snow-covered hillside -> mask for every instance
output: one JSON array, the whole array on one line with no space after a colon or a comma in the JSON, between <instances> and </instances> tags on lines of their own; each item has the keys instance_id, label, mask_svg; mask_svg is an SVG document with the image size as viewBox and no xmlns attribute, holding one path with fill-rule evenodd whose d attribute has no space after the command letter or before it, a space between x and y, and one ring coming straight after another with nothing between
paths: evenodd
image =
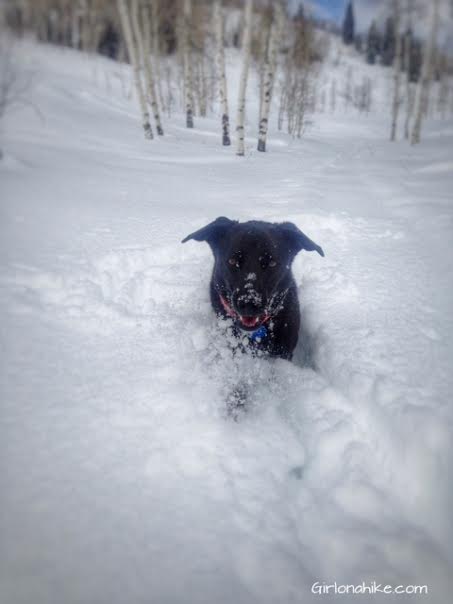
<instances>
[{"instance_id":1,"label":"snow-covered hillside","mask_svg":"<svg viewBox=\"0 0 453 604\"><path fill-rule=\"evenodd\" d=\"M383 601L446 602L453 588L452 469L452 256L453 124L430 123L422 146L388 143L389 117L381 107L367 117L341 109L315 116L302 141L271 131L268 154L255 153L256 111L249 109L247 152L245 159L220 146L219 120L196 118L196 129L187 132L180 115L165 124L166 137L152 141L142 139L136 104L122 96L119 66L102 59L91 59L71 51L31 46L37 73L34 100L42 119L27 106L9 115L4 126L4 159L0 164L1 210L1 255L0 294L2 358L0 449L0 600L4 604L273 603L314 602L329 598L310 593L313 582L428 585L428 596L382 596ZM292 220L325 249L326 257L302 253L294 263L303 316L303 332L295 363L231 357L209 305L208 286L212 261L207 245L180 242L181 238L219 215L237 219ZM253 402L249 411L236 423L225 414L225 396L240 378L249 381ZM381 601L379 596L349 596L334 601Z\"/></svg>"}]
</instances>

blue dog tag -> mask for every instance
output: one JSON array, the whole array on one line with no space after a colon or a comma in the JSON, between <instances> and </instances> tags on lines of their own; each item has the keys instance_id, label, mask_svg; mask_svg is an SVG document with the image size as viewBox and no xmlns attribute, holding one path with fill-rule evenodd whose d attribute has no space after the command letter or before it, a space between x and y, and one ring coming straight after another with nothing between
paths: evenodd
<instances>
[{"instance_id":1,"label":"blue dog tag","mask_svg":"<svg viewBox=\"0 0 453 604\"><path fill-rule=\"evenodd\" d=\"M267 335L268 333L267 329L263 324L261 327L254 332L249 336L250 340L254 342L259 342L263 340Z\"/></svg>"}]
</instances>

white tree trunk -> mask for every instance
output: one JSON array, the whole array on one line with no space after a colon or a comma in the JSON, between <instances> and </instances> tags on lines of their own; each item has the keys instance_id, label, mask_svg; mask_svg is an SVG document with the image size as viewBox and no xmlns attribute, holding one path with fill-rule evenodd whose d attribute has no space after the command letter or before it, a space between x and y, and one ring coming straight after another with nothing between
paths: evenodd
<instances>
[{"instance_id":1,"label":"white tree trunk","mask_svg":"<svg viewBox=\"0 0 453 604\"><path fill-rule=\"evenodd\" d=\"M229 117L227 91L227 84L225 66L224 39L224 22L222 12L222 4L221 0L214 0L213 13L214 28L216 36L217 54L217 72L219 83L219 92L222 115L222 144L228 147L231 143L229 129Z\"/></svg>"},{"instance_id":2,"label":"white tree trunk","mask_svg":"<svg viewBox=\"0 0 453 604\"><path fill-rule=\"evenodd\" d=\"M412 39L409 32L406 37L405 65L406 67L406 111L404 131L405 131L405 138L409 140L410 132L410 122L412 114L414 102L413 95L413 89L411 81L411 73L410 69L411 63L410 59Z\"/></svg>"},{"instance_id":3,"label":"white tree trunk","mask_svg":"<svg viewBox=\"0 0 453 604\"><path fill-rule=\"evenodd\" d=\"M400 17L401 13L400 0L394 0L394 21L396 41L395 42L395 53L394 76L394 85L392 109L392 119L390 140L395 141L396 137L398 118L400 103L400 92L402 48L402 40L400 30Z\"/></svg>"},{"instance_id":4,"label":"white tree trunk","mask_svg":"<svg viewBox=\"0 0 453 604\"><path fill-rule=\"evenodd\" d=\"M140 66L138 52L132 32L131 23L126 0L117 0L118 8L127 48L130 60L132 65L134 76L134 81L142 115L142 120L145 138L152 139L153 137L152 129L150 123L146 100L140 74Z\"/></svg>"},{"instance_id":5,"label":"white tree trunk","mask_svg":"<svg viewBox=\"0 0 453 604\"><path fill-rule=\"evenodd\" d=\"M244 19L244 26L242 46L243 59L240 79L238 101L238 105L236 125L237 143L237 155L241 156L245 156L244 135L245 109L246 103L246 93L251 50L252 24L253 0L245 0Z\"/></svg>"},{"instance_id":6,"label":"white tree trunk","mask_svg":"<svg viewBox=\"0 0 453 604\"><path fill-rule=\"evenodd\" d=\"M260 19L259 26L259 33L257 43L257 54L259 58L258 68L259 74L259 102L258 125L259 128L259 120L262 114L263 109L264 87L265 76L267 57L267 52L271 26L272 20L269 15L263 14Z\"/></svg>"},{"instance_id":7,"label":"white tree trunk","mask_svg":"<svg viewBox=\"0 0 453 604\"><path fill-rule=\"evenodd\" d=\"M198 57L197 66L197 83L196 87L198 100L199 114L202 117L206 117L207 114L208 96L207 77L205 71L205 56L202 52Z\"/></svg>"},{"instance_id":8,"label":"white tree trunk","mask_svg":"<svg viewBox=\"0 0 453 604\"><path fill-rule=\"evenodd\" d=\"M194 109L193 81L191 57L191 41L190 36L192 9L191 0L183 0L183 51L184 73L185 93L186 115L186 125L189 129L194 127L193 117Z\"/></svg>"},{"instance_id":9,"label":"white tree trunk","mask_svg":"<svg viewBox=\"0 0 453 604\"><path fill-rule=\"evenodd\" d=\"M154 67L155 79L158 92L160 105L163 112L165 109L165 104L162 89L162 84L160 62L159 28L159 17L158 4L157 0L150 0L151 16L152 40L152 53L154 60Z\"/></svg>"},{"instance_id":10,"label":"white tree trunk","mask_svg":"<svg viewBox=\"0 0 453 604\"><path fill-rule=\"evenodd\" d=\"M266 59L263 88L262 107L259 123L258 151L266 152L266 145L270 108L277 64L277 59L282 27L284 11L280 1L274 5L274 18L271 26L268 50L268 54Z\"/></svg>"},{"instance_id":11,"label":"white tree trunk","mask_svg":"<svg viewBox=\"0 0 453 604\"><path fill-rule=\"evenodd\" d=\"M86 52L89 52L90 48L90 13L88 4L88 0L79 0L80 9L81 17L81 49Z\"/></svg>"},{"instance_id":12,"label":"white tree trunk","mask_svg":"<svg viewBox=\"0 0 453 604\"><path fill-rule=\"evenodd\" d=\"M148 95L156 126L157 135L164 135L160 115L156 94L152 66L150 58L150 31L149 8L146 4L142 6L141 17L143 32L140 26L139 15L139 0L132 0L131 15L132 26L135 38L137 42L139 53L143 62L145 81L148 93Z\"/></svg>"},{"instance_id":13,"label":"white tree trunk","mask_svg":"<svg viewBox=\"0 0 453 604\"><path fill-rule=\"evenodd\" d=\"M414 100L413 87L411 81L411 66L412 44L412 17L414 0L406 0L407 24L407 29L405 37L405 53L404 60L406 72L406 88L405 97L406 112L404 130L404 135L407 140L410 138L410 123L413 110Z\"/></svg>"},{"instance_id":14,"label":"white tree trunk","mask_svg":"<svg viewBox=\"0 0 453 604\"><path fill-rule=\"evenodd\" d=\"M431 20L429 33L429 37L426 43L421 73L416 92L415 103L415 117L411 140L412 145L420 143L421 127L424 113L427 106L430 82L431 82L434 65L435 51L439 18L439 0L432 0L431 16Z\"/></svg>"},{"instance_id":15,"label":"white tree trunk","mask_svg":"<svg viewBox=\"0 0 453 604\"><path fill-rule=\"evenodd\" d=\"M281 87L280 96L280 101L278 115L278 130L281 131L283 127L284 119L284 115L287 107L288 93L288 89L289 81L288 74L285 74L285 78L282 83Z\"/></svg>"},{"instance_id":16,"label":"white tree trunk","mask_svg":"<svg viewBox=\"0 0 453 604\"><path fill-rule=\"evenodd\" d=\"M336 90L337 86L336 79L333 79L332 84L331 82L330 97L330 108L332 113L335 113L336 109Z\"/></svg>"},{"instance_id":17,"label":"white tree trunk","mask_svg":"<svg viewBox=\"0 0 453 604\"><path fill-rule=\"evenodd\" d=\"M80 45L80 11L78 6L74 5L72 10L71 29L71 46L76 49L79 49Z\"/></svg>"},{"instance_id":18,"label":"white tree trunk","mask_svg":"<svg viewBox=\"0 0 453 604\"><path fill-rule=\"evenodd\" d=\"M437 105L437 110L442 120L446 119L446 114L448 99L449 90L448 85L448 75L446 63L442 62L440 69L440 79L438 92Z\"/></svg>"}]
</instances>

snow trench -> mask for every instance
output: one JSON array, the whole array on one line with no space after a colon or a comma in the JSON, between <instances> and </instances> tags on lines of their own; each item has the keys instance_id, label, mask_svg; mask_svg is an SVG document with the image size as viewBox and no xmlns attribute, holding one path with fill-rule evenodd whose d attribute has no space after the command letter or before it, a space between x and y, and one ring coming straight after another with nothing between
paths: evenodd
<instances>
[{"instance_id":1,"label":"snow trench","mask_svg":"<svg viewBox=\"0 0 453 604\"><path fill-rule=\"evenodd\" d=\"M229 584L238 602L296 602L302 593L309 597L312 582L340 579L342 583L369 581L432 585L432 596L446 594L451 551L448 507L452 492L445 478L446 462L452 452L448 428L440 414L433 414L429 397L421 385L410 385L399 372L406 362L401 358L385 361L393 342L388 332L378 333L357 318L365 309L360 287L335 259L314 265L298 259L294 267L304 321L294 362L232 355L224 331L210 308L208 291L211 263L209 251L200 246L121 247L68 273L44 272L32 266L16 266L2 276L1 284L9 294L9 310L16 316L31 317L48 326L59 322L75 341L98 338L108 347L121 346L133 376L138 366L150 376L139 388L122 384L129 405L100 407L94 412L107 414L111 433L92 434L101 449L121 429L138 431L148 440L137 468L129 440L119 465L121 476L131 474L153 492L146 518L126 523L129 531L159 539L160 546L148 556L159 579L153 583L152 594L182 598L185 584L199 594L198 574L205 573L204 589L219 601L229 601L223 586ZM248 395L247 411L232 421L225 404L237 384L245 385ZM356 223L349 226L360 240L368 226ZM402 235L388 231L388 238L398 241ZM337 218L328 228L341 231Z\"/></svg>"}]
</instances>

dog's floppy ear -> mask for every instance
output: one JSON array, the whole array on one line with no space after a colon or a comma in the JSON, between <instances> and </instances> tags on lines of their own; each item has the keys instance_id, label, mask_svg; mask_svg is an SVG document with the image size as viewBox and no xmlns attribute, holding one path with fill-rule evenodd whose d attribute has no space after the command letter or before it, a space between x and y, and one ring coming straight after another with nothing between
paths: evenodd
<instances>
[{"instance_id":1,"label":"dog's floppy ear","mask_svg":"<svg viewBox=\"0 0 453 604\"><path fill-rule=\"evenodd\" d=\"M199 241L206 241L211 247L224 236L227 231L235 224L237 224L237 221L233 221L225 217L219 217L209 224L185 237L182 241L182 244L192 239Z\"/></svg>"},{"instance_id":2,"label":"dog's floppy ear","mask_svg":"<svg viewBox=\"0 0 453 604\"><path fill-rule=\"evenodd\" d=\"M295 256L300 250L313 251L317 251L320 255L324 257L324 252L320 246L319 246L308 237L294 224L290 222L284 222L277 225L283 235L290 245L290 250Z\"/></svg>"}]
</instances>

